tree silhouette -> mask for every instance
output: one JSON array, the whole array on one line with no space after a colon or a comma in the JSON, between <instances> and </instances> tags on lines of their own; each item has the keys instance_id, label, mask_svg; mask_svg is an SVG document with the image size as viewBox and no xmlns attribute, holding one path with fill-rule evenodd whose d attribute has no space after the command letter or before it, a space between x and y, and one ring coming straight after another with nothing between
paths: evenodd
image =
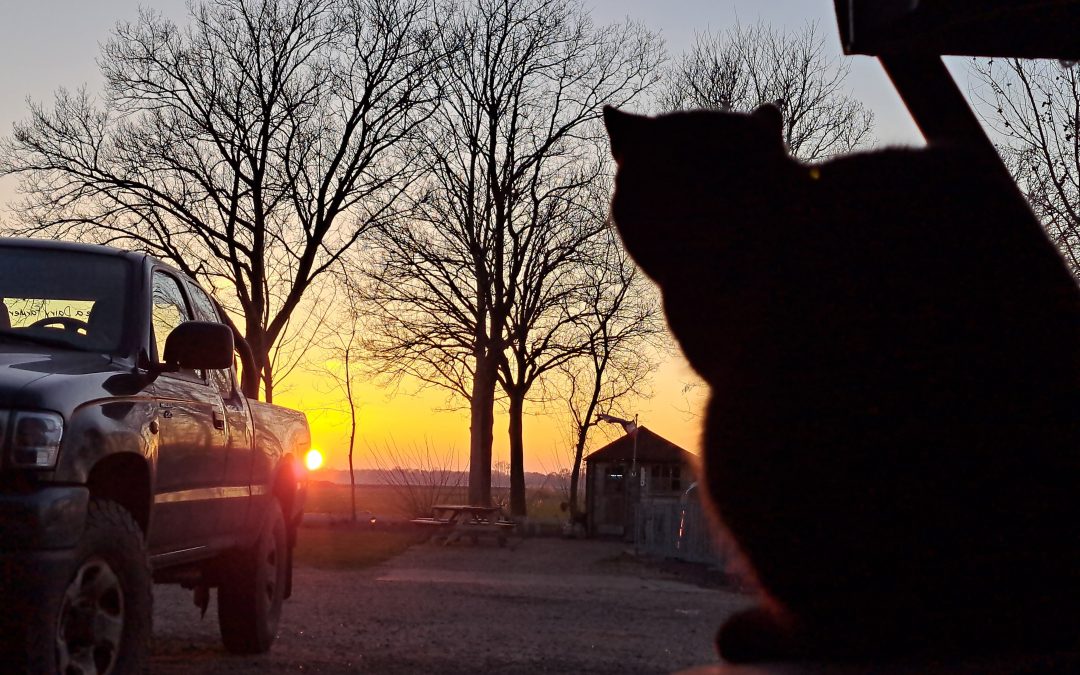
<instances>
[{"instance_id":1,"label":"tree silhouette","mask_svg":"<svg viewBox=\"0 0 1080 675\"><path fill-rule=\"evenodd\" d=\"M994 132L1003 159L1039 219L1067 261L1074 276L1080 278L1080 135L1080 71L1076 66L1066 67L1056 62L1012 59L972 60L975 88L973 92L977 111Z\"/></svg>"},{"instance_id":2,"label":"tree silhouette","mask_svg":"<svg viewBox=\"0 0 1080 675\"><path fill-rule=\"evenodd\" d=\"M560 270L583 253L578 244L603 228L575 214L580 197L601 170L600 109L606 103L621 105L634 99L655 81L661 51L655 37L634 24L594 27L581 4L573 0L481 0L440 14L437 33L450 64L438 74L444 99L424 131L425 177L411 194L418 215L409 222L388 222L376 229L369 264L375 313L372 353L392 377L412 376L429 385L442 387L468 401L471 415L469 497L471 503L490 504L491 458L495 401L501 373L504 387L526 386L507 379L506 361L512 345L526 339L519 322L522 303L549 306L547 292L561 292L540 269ZM520 445L511 451L512 484L524 485Z\"/></svg>"},{"instance_id":3,"label":"tree silhouette","mask_svg":"<svg viewBox=\"0 0 1080 675\"><path fill-rule=\"evenodd\" d=\"M750 26L737 25L723 32L698 34L693 47L677 61L668 74L660 104L667 109L706 108L747 112L765 103L775 103L781 108L784 119L784 140L791 153L800 159L813 160L848 152L870 141L873 122L872 113L847 93L844 87L848 71L838 53L833 59L827 55L824 39L814 23L789 33L760 22Z\"/></svg>"},{"instance_id":4,"label":"tree silhouette","mask_svg":"<svg viewBox=\"0 0 1080 675\"><path fill-rule=\"evenodd\" d=\"M432 52L428 5L422 0L217 0L191 3L186 27L145 9L134 22L120 22L102 49L100 64L107 88L100 104L86 91L59 91L51 108L31 103L30 115L0 147L0 175L19 174L24 199L18 232L134 246L166 259L188 274L202 278L229 310L240 315L266 400L272 400L274 388L272 353L307 291L374 224L396 216L400 195L414 175L415 165L404 144L431 113L438 95L431 78L441 59ZM259 381L249 378L244 391L255 396Z\"/></svg>"},{"instance_id":5,"label":"tree silhouette","mask_svg":"<svg viewBox=\"0 0 1080 675\"><path fill-rule=\"evenodd\" d=\"M581 464L591 427L598 425L598 415L619 413L632 400L646 395L649 378L658 365L665 334L660 305L655 293L648 289L641 273L621 249L612 247L606 258L588 270L590 280L582 297L582 311L578 313L576 323L584 348L575 357L560 364L562 397L572 422L573 434L573 456L571 464L568 500L572 518L578 514L579 504L578 490Z\"/></svg>"}]
</instances>

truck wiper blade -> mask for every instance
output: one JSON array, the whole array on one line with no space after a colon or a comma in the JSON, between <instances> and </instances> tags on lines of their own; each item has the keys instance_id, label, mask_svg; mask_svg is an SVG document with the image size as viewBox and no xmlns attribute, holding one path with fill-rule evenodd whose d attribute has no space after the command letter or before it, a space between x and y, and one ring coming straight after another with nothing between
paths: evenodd
<instances>
[{"instance_id":1,"label":"truck wiper blade","mask_svg":"<svg viewBox=\"0 0 1080 675\"><path fill-rule=\"evenodd\" d=\"M17 332L0 329L0 339L6 340L10 342L24 342L80 351L86 351L86 350L66 340L42 335L34 333Z\"/></svg>"}]
</instances>

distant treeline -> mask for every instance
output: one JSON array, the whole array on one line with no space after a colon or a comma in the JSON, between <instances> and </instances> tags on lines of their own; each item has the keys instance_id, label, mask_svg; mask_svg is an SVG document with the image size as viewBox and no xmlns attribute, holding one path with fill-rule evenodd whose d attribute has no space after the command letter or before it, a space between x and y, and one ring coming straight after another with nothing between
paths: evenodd
<instances>
[{"instance_id":1,"label":"distant treeline","mask_svg":"<svg viewBox=\"0 0 1080 675\"><path fill-rule=\"evenodd\" d=\"M464 486L468 484L468 472L454 472L440 473L437 477L431 472L414 470L409 472L417 477L414 483L420 485L435 484ZM545 488L557 489L568 483L570 477L557 474L546 474L538 472L525 472L526 488ZM357 485L384 485L394 483L394 478L388 479L388 472L381 470L364 469L355 471L355 481ZM326 469L311 473L311 479L346 485L350 483L348 470L332 470ZM509 475L498 471L492 471L492 488L509 487ZM400 477L400 470L393 470Z\"/></svg>"}]
</instances>

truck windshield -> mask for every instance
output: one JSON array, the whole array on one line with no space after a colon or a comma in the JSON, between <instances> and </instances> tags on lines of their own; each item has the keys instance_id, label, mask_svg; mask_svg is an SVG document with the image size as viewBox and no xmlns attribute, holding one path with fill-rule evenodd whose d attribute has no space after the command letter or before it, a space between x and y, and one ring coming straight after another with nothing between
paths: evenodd
<instances>
[{"instance_id":1,"label":"truck windshield","mask_svg":"<svg viewBox=\"0 0 1080 675\"><path fill-rule=\"evenodd\" d=\"M119 351L123 331L129 263L121 258L95 253L10 246L0 246L0 339L25 341L78 350L112 353Z\"/></svg>"}]
</instances>

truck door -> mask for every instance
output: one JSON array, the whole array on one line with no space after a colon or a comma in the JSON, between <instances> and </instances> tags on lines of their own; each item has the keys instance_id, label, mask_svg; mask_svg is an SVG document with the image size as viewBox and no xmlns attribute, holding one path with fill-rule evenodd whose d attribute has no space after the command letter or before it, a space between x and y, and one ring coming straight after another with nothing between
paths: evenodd
<instances>
[{"instance_id":1,"label":"truck door","mask_svg":"<svg viewBox=\"0 0 1080 675\"><path fill-rule=\"evenodd\" d=\"M227 455L224 482L224 486L230 490L248 495L252 472L253 432L250 410L245 397L238 386L234 368L207 371L208 382L217 392L223 405L220 412L224 420ZM237 534L246 522L250 498L237 497L225 500L221 511L222 531L227 534ZM197 320L223 323L217 308L206 293L190 281L187 287Z\"/></svg>"},{"instance_id":2,"label":"truck door","mask_svg":"<svg viewBox=\"0 0 1080 675\"><path fill-rule=\"evenodd\" d=\"M213 545L213 538L221 533L220 511L224 501L237 496L225 488L226 452L223 403L216 389L207 382L203 373L186 370L161 375L153 385L160 429L160 440L154 500L154 523L150 533L149 546L151 553L169 552L177 549ZM159 268L152 275L152 358L159 361L167 335L179 324L194 318L179 279Z\"/></svg>"}]
</instances>

